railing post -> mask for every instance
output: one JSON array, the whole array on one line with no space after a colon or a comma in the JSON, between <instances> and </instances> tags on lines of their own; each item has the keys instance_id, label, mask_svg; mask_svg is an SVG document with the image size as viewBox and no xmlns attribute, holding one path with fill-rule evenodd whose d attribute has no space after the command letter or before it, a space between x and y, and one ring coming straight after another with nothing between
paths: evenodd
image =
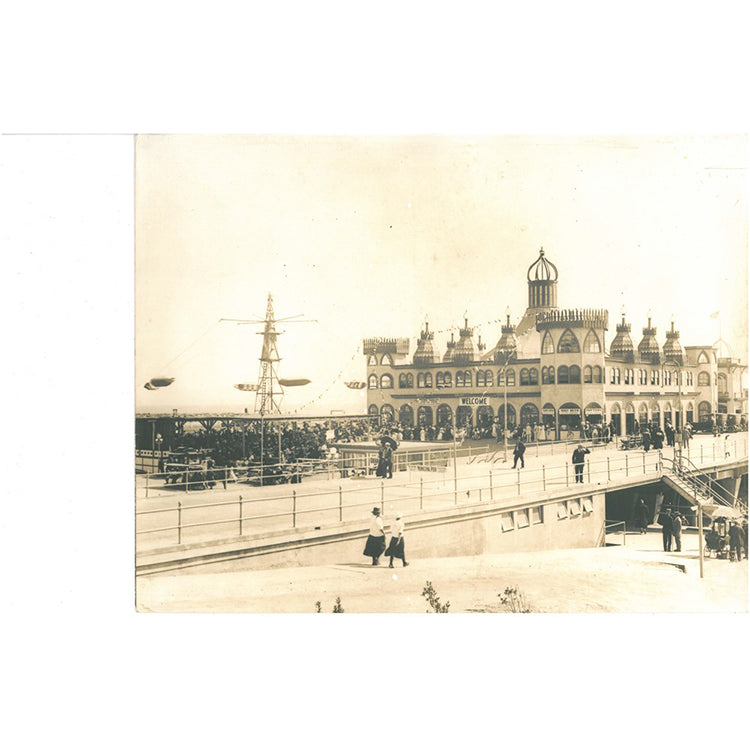
<instances>
[{"instance_id":1,"label":"railing post","mask_svg":"<svg viewBox=\"0 0 750 750\"><path fill-rule=\"evenodd\" d=\"M715 438L714 441L712 445L712 460L714 460L715 462L716 456L716 447Z\"/></svg>"},{"instance_id":2,"label":"railing post","mask_svg":"<svg viewBox=\"0 0 750 750\"><path fill-rule=\"evenodd\" d=\"M490 470L489 473L489 478L490 496L490 500L493 501L494 500L493 479L492 474L492 470Z\"/></svg>"},{"instance_id":3,"label":"railing post","mask_svg":"<svg viewBox=\"0 0 750 750\"><path fill-rule=\"evenodd\" d=\"M145 495L146 498L148 498L149 488L149 475L147 471L146 476Z\"/></svg>"},{"instance_id":4,"label":"railing post","mask_svg":"<svg viewBox=\"0 0 750 750\"><path fill-rule=\"evenodd\" d=\"M482 489L480 486L479 491L479 501L481 504L482 500Z\"/></svg>"},{"instance_id":5,"label":"railing post","mask_svg":"<svg viewBox=\"0 0 750 750\"><path fill-rule=\"evenodd\" d=\"M609 483L611 480L610 456L607 456L607 479Z\"/></svg>"},{"instance_id":6,"label":"railing post","mask_svg":"<svg viewBox=\"0 0 750 750\"><path fill-rule=\"evenodd\" d=\"M296 490L293 490L292 494L293 504L292 514L293 518L293 528L296 528Z\"/></svg>"},{"instance_id":7,"label":"railing post","mask_svg":"<svg viewBox=\"0 0 750 750\"><path fill-rule=\"evenodd\" d=\"M587 481L590 485L591 481L591 461L590 459L586 462L587 470Z\"/></svg>"},{"instance_id":8,"label":"railing post","mask_svg":"<svg viewBox=\"0 0 750 750\"><path fill-rule=\"evenodd\" d=\"M178 532L178 542L177 540L178 545L181 544L181 524L182 508L182 504L179 500L177 504L178 518L177 530Z\"/></svg>"},{"instance_id":9,"label":"railing post","mask_svg":"<svg viewBox=\"0 0 750 750\"><path fill-rule=\"evenodd\" d=\"M421 511L423 508L423 479L420 475L420 493L419 498L420 504L419 506Z\"/></svg>"},{"instance_id":10,"label":"railing post","mask_svg":"<svg viewBox=\"0 0 750 750\"><path fill-rule=\"evenodd\" d=\"M381 515L384 515L384 482L385 481L381 480Z\"/></svg>"},{"instance_id":11,"label":"railing post","mask_svg":"<svg viewBox=\"0 0 750 750\"><path fill-rule=\"evenodd\" d=\"M546 469L544 465L542 465L542 475L543 487L543 491L546 491Z\"/></svg>"},{"instance_id":12,"label":"railing post","mask_svg":"<svg viewBox=\"0 0 750 750\"><path fill-rule=\"evenodd\" d=\"M339 522L343 522L343 501L342 488L339 484L338 493L339 491Z\"/></svg>"},{"instance_id":13,"label":"railing post","mask_svg":"<svg viewBox=\"0 0 750 750\"><path fill-rule=\"evenodd\" d=\"M241 537L243 533L243 502L242 495L239 495L239 536Z\"/></svg>"},{"instance_id":14,"label":"railing post","mask_svg":"<svg viewBox=\"0 0 750 750\"><path fill-rule=\"evenodd\" d=\"M645 450L642 454L642 462L643 472L645 475L646 471L646 461Z\"/></svg>"},{"instance_id":15,"label":"railing post","mask_svg":"<svg viewBox=\"0 0 750 750\"><path fill-rule=\"evenodd\" d=\"M626 452L625 456L625 460L626 476L627 478L629 475L629 464L628 455Z\"/></svg>"},{"instance_id":16,"label":"railing post","mask_svg":"<svg viewBox=\"0 0 750 750\"><path fill-rule=\"evenodd\" d=\"M569 486L569 466L567 462L565 464L565 471L566 487Z\"/></svg>"},{"instance_id":17,"label":"railing post","mask_svg":"<svg viewBox=\"0 0 750 750\"><path fill-rule=\"evenodd\" d=\"M517 471L517 492L520 497L521 491L521 471L519 468Z\"/></svg>"}]
</instances>

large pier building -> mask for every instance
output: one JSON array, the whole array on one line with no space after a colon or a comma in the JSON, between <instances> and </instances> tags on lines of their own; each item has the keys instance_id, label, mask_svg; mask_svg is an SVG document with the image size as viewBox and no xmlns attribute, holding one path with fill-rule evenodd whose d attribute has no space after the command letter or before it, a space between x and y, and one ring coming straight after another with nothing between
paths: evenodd
<instances>
[{"instance_id":1,"label":"large pier building","mask_svg":"<svg viewBox=\"0 0 750 750\"><path fill-rule=\"evenodd\" d=\"M527 272L528 306L521 320L513 324L508 313L497 344L489 351L466 319L456 341L452 333L441 356L437 349L434 334L426 323L413 356L409 358L409 338L365 338L362 349L367 359L368 414L381 420L438 427L447 425L487 427L495 422L502 430L507 412L507 427L545 425L547 439L577 438L583 426L611 422L622 437L649 423L679 427L686 421L707 430L714 420L725 428L740 424L747 414L747 389L742 385L747 366L735 358L721 356L716 345L683 346L673 321L662 345L650 317L636 346L633 342L631 325L622 314L608 347L606 337L611 325L607 309L558 308L558 271L541 250Z\"/></svg>"}]
</instances>

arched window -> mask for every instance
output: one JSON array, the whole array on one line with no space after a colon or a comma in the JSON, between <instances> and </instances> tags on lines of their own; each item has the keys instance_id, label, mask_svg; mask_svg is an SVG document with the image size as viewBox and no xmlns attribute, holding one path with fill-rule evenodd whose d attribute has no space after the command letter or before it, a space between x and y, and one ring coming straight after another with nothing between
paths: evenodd
<instances>
[{"instance_id":1,"label":"arched window","mask_svg":"<svg viewBox=\"0 0 750 750\"><path fill-rule=\"evenodd\" d=\"M529 374L527 368L522 368L520 371L520 385L522 386L529 385Z\"/></svg>"},{"instance_id":2,"label":"arched window","mask_svg":"<svg viewBox=\"0 0 750 750\"><path fill-rule=\"evenodd\" d=\"M698 387L706 387L710 386L710 376L708 372L700 372L698 376Z\"/></svg>"},{"instance_id":3,"label":"arched window","mask_svg":"<svg viewBox=\"0 0 750 750\"><path fill-rule=\"evenodd\" d=\"M663 373L663 384L666 386L671 386L672 384L672 371L670 370L665 370Z\"/></svg>"},{"instance_id":4,"label":"arched window","mask_svg":"<svg viewBox=\"0 0 750 750\"><path fill-rule=\"evenodd\" d=\"M704 401L699 403L698 408L698 423L704 423L709 422L711 418L711 405L708 401Z\"/></svg>"},{"instance_id":5,"label":"arched window","mask_svg":"<svg viewBox=\"0 0 750 750\"><path fill-rule=\"evenodd\" d=\"M380 381L380 389L393 389L393 377L389 374L382 374Z\"/></svg>"},{"instance_id":6,"label":"arched window","mask_svg":"<svg viewBox=\"0 0 750 750\"><path fill-rule=\"evenodd\" d=\"M448 388L452 387L452 376L451 372L445 372L444 375L444 384L446 388Z\"/></svg>"},{"instance_id":7,"label":"arched window","mask_svg":"<svg viewBox=\"0 0 750 750\"><path fill-rule=\"evenodd\" d=\"M427 372L424 376L424 387L427 388L431 388L433 384L432 372Z\"/></svg>"},{"instance_id":8,"label":"arched window","mask_svg":"<svg viewBox=\"0 0 750 750\"><path fill-rule=\"evenodd\" d=\"M529 385L539 385L539 376L537 368L529 368Z\"/></svg>"},{"instance_id":9,"label":"arched window","mask_svg":"<svg viewBox=\"0 0 750 750\"><path fill-rule=\"evenodd\" d=\"M621 371L619 367L615 369L615 382L618 386L621 382Z\"/></svg>"},{"instance_id":10,"label":"arched window","mask_svg":"<svg viewBox=\"0 0 750 750\"><path fill-rule=\"evenodd\" d=\"M485 373L485 386L488 387L493 387L494 383L493 374L491 370L486 370Z\"/></svg>"},{"instance_id":11,"label":"arched window","mask_svg":"<svg viewBox=\"0 0 750 750\"><path fill-rule=\"evenodd\" d=\"M651 407L651 421L652 425L657 426L660 424L660 408L659 404L655 402Z\"/></svg>"},{"instance_id":12,"label":"arched window","mask_svg":"<svg viewBox=\"0 0 750 750\"><path fill-rule=\"evenodd\" d=\"M464 371L463 376L464 374L464 387L471 387L472 385L473 380L472 373L469 371Z\"/></svg>"},{"instance_id":13,"label":"arched window","mask_svg":"<svg viewBox=\"0 0 750 750\"><path fill-rule=\"evenodd\" d=\"M557 380L558 384L569 384L569 371L567 366L562 365L557 368Z\"/></svg>"},{"instance_id":14,"label":"arched window","mask_svg":"<svg viewBox=\"0 0 750 750\"><path fill-rule=\"evenodd\" d=\"M378 378L376 374L371 374L368 379L368 388L371 389L377 389L378 387Z\"/></svg>"},{"instance_id":15,"label":"arched window","mask_svg":"<svg viewBox=\"0 0 750 750\"><path fill-rule=\"evenodd\" d=\"M686 384L690 386L693 386L694 382L694 376L692 372L687 372L686 374L685 372L686 380Z\"/></svg>"},{"instance_id":16,"label":"arched window","mask_svg":"<svg viewBox=\"0 0 750 750\"><path fill-rule=\"evenodd\" d=\"M418 425L427 427L433 425L433 412L432 407L423 405L419 406L417 414Z\"/></svg>"},{"instance_id":17,"label":"arched window","mask_svg":"<svg viewBox=\"0 0 750 750\"><path fill-rule=\"evenodd\" d=\"M557 349L558 353L575 353L580 352L580 347L577 338L570 329L566 329L559 340Z\"/></svg>"},{"instance_id":18,"label":"arched window","mask_svg":"<svg viewBox=\"0 0 750 750\"><path fill-rule=\"evenodd\" d=\"M476 383L477 387L485 387L486 385L485 371L479 369L476 374Z\"/></svg>"},{"instance_id":19,"label":"arched window","mask_svg":"<svg viewBox=\"0 0 750 750\"><path fill-rule=\"evenodd\" d=\"M646 385L647 383L647 378L648 372L644 369L640 369L639 372L639 384L642 385Z\"/></svg>"},{"instance_id":20,"label":"arched window","mask_svg":"<svg viewBox=\"0 0 750 750\"><path fill-rule=\"evenodd\" d=\"M583 374L583 381L585 384L589 384L593 382L593 372L592 367L588 365L584 367Z\"/></svg>"},{"instance_id":21,"label":"arched window","mask_svg":"<svg viewBox=\"0 0 750 750\"><path fill-rule=\"evenodd\" d=\"M727 382L727 378L725 374L722 373L718 375L718 392L721 394L726 394L728 391Z\"/></svg>"},{"instance_id":22,"label":"arched window","mask_svg":"<svg viewBox=\"0 0 750 750\"><path fill-rule=\"evenodd\" d=\"M446 404L443 404L437 407L437 426L442 427L452 423L452 411L450 406Z\"/></svg>"},{"instance_id":23,"label":"arched window","mask_svg":"<svg viewBox=\"0 0 750 750\"><path fill-rule=\"evenodd\" d=\"M601 346L598 338L596 334L593 330L590 330L587 335L584 341L584 352L593 353L601 353Z\"/></svg>"},{"instance_id":24,"label":"arched window","mask_svg":"<svg viewBox=\"0 0 750 750\"><path fill-rule=\"evenodd\" d=\"M546 385L550 383L548 371L548 369L546 366L541 368L541 379L542 385Z\"/></svg>"},{"instance_id":25,"label":"arched window","mask_svg":"<svg viewBox=\"0 0 750 750\"><path fill-rule=\"evenodd\" d=\"M705 351L701 351L701 352L698 357L697 362L699 364L707 364L709 363L709 359Z\"/></svg>"},{"instance_id":26,"label":"arched window","mask_svg":"<svg viewBox=\"0 0 750 750\"><path fill-rule=\"evenodd\" d=\"M413 373L399 373L399 388L413 388Z\"/></svg>"},{"instance_id":27,"label":"arched window","mask_svg":"<svg viewBox=\"0 0 750 750\"><path fill-rule=\"evenodd\" d=\"M603 383L603 372L600 366L596 365L593 369L593 381L595 384L599 384Z\"/></svg>"},{"instance_id":28,"label":"arched window","mask_svg":"<svg viewBox=\"0 0 750 750\"><path fill-rule=\"evenodd\" d=\"M440 388L444 387L444 376L443 372L438 372L436 375L436 388Z\"/></svg>"},{"instance_id":29,"label":"arched window","mask_svg":"<svg viewBox=\"0 0 750 750\"><path fill-rule=\"evenodd\" d=\"M413 426L414 420L414 415L413 410L411 406L407 404L404 405L399 408L399 421L404 425Z\"/></svg>"},{"instance_id":30,"label":"arched window","mask_svg":"<svg viewBox=\"0 0 750 750\"><path fill-rule=\"evenodd\" d=\"M542 348L542 354L550 354L554 353L554 346L552 338L548 330L543 337Z\"/></svg>"},{"instance_id":31,"label":"arched window","mask_svg":"<svg viewBox=\"0 0 750 750\"><path fill-rule=\"evenodd\" d=\"M514 407L509 403L507 404L501 404L498 408L497 421L501 429L504 429L505 423L505 414L507 410L507 418L508 428L513 429L516 425L516 415Z\"/></svg>"},{"instance_id":32,"label":"arched window","mask_svg":"<svg viewBox=\"0 0 750 750\"><path fill-rule=\"evenodd\" d=\"M640 424L643 429L648 423L648 411L646 403L641 403L638 410L638 419Z\"/></svg>"},{"instance_id":33,"label":"arched window","mask_svg":"<svg viewBox=\"0 0 750 750\"><path fill-rule=\"evenodd\" d=\"M464 378L463 371L458 371L456 372L455 383L456 383L456 387L463 387L464 385Z\"/></svg>"},{"instance_id":34,"label":"arched window","mask_svg":"<svg viewBox=\"0 0 750 750\"><path fill-rule=\"evenodd\" d=\"M569 383L574 384L579 384L581 381L581 372L580 368L576 365L571 365L569 369Z\"/></svg>"},{"instance_id":35,"label":"arched window","mask_svg":"<svg viewBox=\"0 0 750 750\"><path fill-rule=\"evenodd\" d=\"M539 412L537 407L532 403L526 403L521 408L520 414L521 424L525 426L527 424L535 424L539 422Z\"/></svg>"},{"instance_id":36,"label":"arched window","mask_svg":"<svg viewBox=\"0 0 750 750\"><path fill-rule=\"evenodd\" d=\"M388 365L393 366L393 360L391 356L392 355L385 353L381 358L381 365Z\"/></svg>"},{"instance_id":37,"label":"arched window","mask_svg":"<svg viewBox=\"0 0 750 750\"><path fill-rule=\"evenodd\" d=\"M508 386L514 387L516 383L515 371L512 368L506 371L507 385Z\"/></svg>"},{"instance_id":38,"label":"arched window","mask_svg":"<svg viewBox=\"0 0 750 750\"><path fill-rule=\"evenodd\" d=\"M389 404L384 404L381 408L380 413L381 419L385 422L392 422L395 418L395 413L393 407Z\"/></svg>"},{"instance_id":39,"label":"arched window","mask_svg":"<svg viewBox=\"0 0 750 750\"><path fill-rule=\"evenodd\" d=\"M417 387L420 388L424 388L425 386L425 373L421 372L417 374Z\"/></svg>"},{"instance_id":40,"label":"arched window","mask_svg":"<svg viewBox=\"0 0 750 750\"><path fill-rule=\"evenodd\" d=\"M633 370L627 367L624 371L624 384L629 385L634 384L633 377Z\"/></svg>"},{"instance_id":41,"label":"arched window","mask_svg":"<svg viewBox=\"0 0 750 750\"><path fill-rule=\"evenodd\" d=\"M368 356L367 365L370 366L377 366L378 362L377 363L377 359L374 354L373 356L372 354Z\"/></svg>"},{"instance_id":42,"label":"arched window","mask_svg":"<svg viewBox=\"0 0 750 750\"><path fill-rule=\"evenodd\" d=\"M376 417L380 414L379 413L378 406L375 404L371 404L368 408L368 415Z\"/></svg>"}]
</instances>

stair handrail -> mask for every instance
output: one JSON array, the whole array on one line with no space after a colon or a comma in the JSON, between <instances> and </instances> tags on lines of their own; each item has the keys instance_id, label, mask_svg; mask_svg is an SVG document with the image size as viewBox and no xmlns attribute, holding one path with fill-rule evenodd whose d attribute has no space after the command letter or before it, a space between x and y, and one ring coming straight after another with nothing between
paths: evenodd
<instances>
[{"instance_id":1,"label":"stair handrail","mask_svg":"<svg viewBox=\"0 0 750 750\"><path fill-rule=\"evenodd\" d=\"M744 508L742 503L738 499L736 504L734 497L723 486L707 482L701 479L700 475L706 473L695 465L689 458L682 456L681 460L671 459L667 457L663 457L663 461L672 465L672 473L694 485L694 489L696 489L709 498L714 500L723 505L733 507L737 504ZM718 487L727 497L723 497L717 490ZM689 467L686 471L685 464Z\"/></svg>"}]
</instances>

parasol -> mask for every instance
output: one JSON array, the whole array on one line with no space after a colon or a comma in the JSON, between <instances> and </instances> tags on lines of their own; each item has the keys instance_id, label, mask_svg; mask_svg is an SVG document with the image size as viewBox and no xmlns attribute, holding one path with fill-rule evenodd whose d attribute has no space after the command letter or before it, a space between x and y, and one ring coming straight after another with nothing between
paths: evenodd
<instances>
[{"instance_id":1,"label":"parasol","mask_svg":"<svg viewBox=\"0 0 750 750\"><path fill-rule=\"evenodd\" d=\"M380 442L384 445L389 444L394 451L398 448L398 442L392 437L387 435L383 435Z\"/></svg>"}]
</instances>

